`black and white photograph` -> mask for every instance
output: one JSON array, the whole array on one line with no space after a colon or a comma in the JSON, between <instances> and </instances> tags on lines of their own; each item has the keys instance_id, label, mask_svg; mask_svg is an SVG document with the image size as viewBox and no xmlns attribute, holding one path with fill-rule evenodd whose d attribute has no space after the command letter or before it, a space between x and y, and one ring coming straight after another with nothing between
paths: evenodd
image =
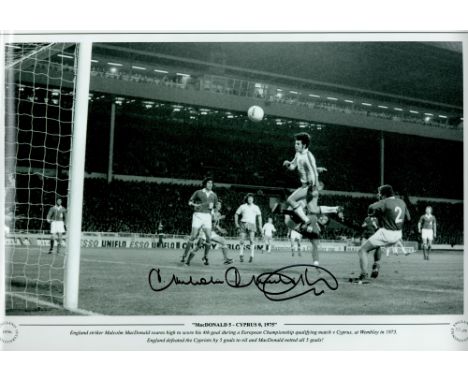
<instances>
[{"instance_id":1,"label":"black and white photograph","mask_svg":"<svg viewBox=\"0 0 468 382\"><path fill-rule=\"evenodd\" d=\"M265 37L239 33L233 36L192 34L172 36L67 36L13 36L5 44L5 201L4 205L5 275L5 326L15 318L52 317L170 317L179 323L182 318L236 317L247 322L250 316L262 316L262 331L269 317L296 317L296 323L314 315L324 324L336 322L328 317L362 317L464 316L464 176L463 49L465 34L426 35L372 34L369 39L350 34L348 39L316 34L273 34ZM467 321L451 324L466 341Z\"/></svg>"}]
</instances>

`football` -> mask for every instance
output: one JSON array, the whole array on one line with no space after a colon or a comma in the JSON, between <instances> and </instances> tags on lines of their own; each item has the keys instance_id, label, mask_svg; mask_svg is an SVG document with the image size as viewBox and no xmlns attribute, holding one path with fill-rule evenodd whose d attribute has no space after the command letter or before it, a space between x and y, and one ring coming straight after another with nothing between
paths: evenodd
<instances>
[{"instance_id":1,"label":"football","mask_svg":"<svg viewBox=\"0 0 468 382\"><path fill-rule=\"evenodd\" d=\"M254 105L249 108L247 114L249 119L254 122L259 122L263 119L264 115L264 111L260 106Z\"/></svg>"}]
</instances>

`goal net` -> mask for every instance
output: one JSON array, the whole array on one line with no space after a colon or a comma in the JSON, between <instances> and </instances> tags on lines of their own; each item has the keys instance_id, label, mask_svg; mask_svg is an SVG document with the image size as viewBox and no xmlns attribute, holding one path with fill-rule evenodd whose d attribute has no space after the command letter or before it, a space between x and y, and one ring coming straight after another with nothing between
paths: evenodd
<instances>
[{"instance_id":1,"label":"goal net","mask_svg":"<svg viewBox=\"0 0 468 382\"><path fill-rule=\"evenodd\" d=\"M79 45L63 43L14 43L5 45L5 102L5 229L6 233L5 270L6 291L5 304L7 314L14 314L26 311L40 311L63 306L65 274L68 257L67 233L64 234L60 243L50 235L51 225L47 218L50 209L61 199L64 207L68 209L70 189L75 106ZM54 243L52 250L51 239Z\"/></svg>"}]
</instances>

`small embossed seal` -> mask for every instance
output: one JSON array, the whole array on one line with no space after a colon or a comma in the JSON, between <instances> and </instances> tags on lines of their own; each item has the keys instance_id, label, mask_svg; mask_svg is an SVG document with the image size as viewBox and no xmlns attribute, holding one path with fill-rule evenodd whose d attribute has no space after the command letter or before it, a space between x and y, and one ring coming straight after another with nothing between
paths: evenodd
<instances>
[{"instance_id":1,"label":"small embossed seal","mask_svg":"<svg viewBox=\"0 0 468 382\"><path fill-rule=\"evenodd\" d=\"M454 339L460 342L464 342L468 340L468 322L463 320L461 320L456 322L452 325L451 332L451 333Z\"/></svg>"},{"instance_id":2,"label":"small embossed seal","mask_svg":"<svg viewBox=\"0 0 468 382\"><path fill-rule=\"evenodd\" d=\"M0 341L4 343L11 343L15 341L17 339L18 335L18 329L16 325L14 323L10 322L4 322L0 324Z\"/></svg>"}]
</instances>

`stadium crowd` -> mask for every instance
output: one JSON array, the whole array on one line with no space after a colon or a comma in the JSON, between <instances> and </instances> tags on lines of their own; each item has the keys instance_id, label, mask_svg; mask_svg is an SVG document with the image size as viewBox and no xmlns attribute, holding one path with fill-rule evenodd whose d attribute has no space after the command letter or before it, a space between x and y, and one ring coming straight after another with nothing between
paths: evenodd
<instances>
[{"instance_id":1,"label":"stadium crowd","mask_svg":"<svg viewBox=\"0 0 468 382\"><path fill-rule=\"evenodd\" d=\"M192 211L188 204L189 198L198 187L178 184L163 184L140 182L114 181L109 184L106 180L88 179L85 184L85 200L83 208L83 231L156 233L159 222L163 222L165 233L187 235L190 231ZM323 205L339 205L345 208L345 220L341 222L331 215L334 224L323 233L323 237L328 239L359 238L361 234L361 224L367 214L368 205L376 200L366 197L352 197L340 195L322 195L319 203ZM439 238L435 241L439 243L458 244L463 243L463 204L431 203L438 221ZM234 225L234 214L238 206L242 204L247 191L240 189L219 187L215 190L223 205L222 213L226 216L221 225L228 230L228 236L236 236L237 232ZM282 216L271 212L271 200L283 199L284 194L260 189L255 194L255 203L260 207L264 221L272 217L280 237L286 237L287 231ZM405 226L404 240L418 240L417 221L424 212L427 202L412 203L406 198L412 218L411 223Z\"/></svg>"},{"instance_id":2,"label":"stadium crowd","mask_svg":"<svg viewBox=\"0 0 468 382\"><path fill-rule=\"evenodd\" d=\"M311 150L316 157L319 165L327 168L320 178L330 190L374 193L380 181L379 131L333 126L301 125L302 121L283 121L280 126L274 118L255 125L244 117L228 118L230 114L220 110L202 116L195 108L184 108L178 111L171 104L159 104L157 109L147 109L136 103L121 105L116 118L113 171L117 174L178 179L201 179L210 173L218 184L250 185L250 190L262 190L256 201L262 209L265 219L269 216L270 188L294 188L298 178L282 169L281 162L294 156L293 133L303 130L312 134ZM15 173L14 203L6 208L15 215L14 229L48 231L45 215L57 196L61 195L66 206L71 122L71 98L62 95L58 107L48 106L25 94L18 107L20 128L11 150L14 156L6 158L7 162L28 169L26 173ZM98 231L154 233L159 222L163 221L166 232L185 234L189 231L191 211L187 208L187 201L195 187L165 184L93 180L85 181L85 199L83 215L83 230ZM462 143L398 134L385 133L385 180L403 195L463 199L463 147ZM105 173L107 169L109 138L109 104L104 100L90 105L86 159L86 171ZM345 223L325 233L328 238L359 236L361 220L366 216L369 198L323 195L320 203L327 205L343 205L346 211ZM463 238L463 204L433 204L435 214L439 221L439 243L461 243ZM233 215L248 188L236 189L219 187L218 191L226 213L226 226L230 235L234 235ZM425 205L415 204L409 208L416 220L423 212ZM414 222L407 227L406 238L418 238ZM274 216L280 235L285 236L285 229L278 217ZM37 90L36 97L46 96ZM60 122L56 120L58 113L62 114ZM30 115L34 103L34 115Z\"/></svg>"},{"instance_id":3,"label":"stadium crowd","mask_svg":"<svg viewBox=\"0 0 468 382\"><path fill-rule=\"evenodd\" d=\"M380 131L334 126L303 126L297 121L286 122L282 125L277 125L275 119L256 124L244 118L228 118L224 112L192 118L194 110L181 110L174 113L172 105L163 105L155 109L147 110L139 105L123 105L116 118L113 171L117 174L190 179L202 179L208 172L215 177L217 182L277 187L295 187L297 179L284 171L281 165L282 161L294 157L293 134L304 129L312 135L311 149L320 165L329 169L321 177L328 189L341 191L374 192L380 181ZM463 147L459 142L444 141L399 134L385 133L385 180L402 194L463 199L463 171L462 167ZM108 160L109 118L97 105L92 105L96 118L90 119L87 146L87 172L106 172Z\"/></svg>"},{"instance_id":4,"label":"stadium crowd","mask_svg":"<svg viewBox=\"0 0 468 382\"><path fill-rule=\"evenodd\" d=\"M163 223L165 233L185 235L190 232L192 210L188 205L189 198L199 186L191 185L120 181L116 180L110 183L103 179L86 179L83 208L82 230L90 232L110 232L155 234L159 223ZM7 206L7 213L12 213L15 217L13 225L17 231L48 231L49 225L46 220L47 211L55 202L55 197L61 197L67 206L67 194L68 180L53 177L45 178L38 175L24 174L17 174L15 183L7 187L7 193L17 202ZM221 225L228 230L228 236L236 236L237 232L234 225L234 214L238 206L242 204L247 191L255 192L255 203L260 207L264 221L272 216L279 237L286 237L287 231L282 216L271 213L271 206L278 201L284 200L287 190L255 189L238 188L234 187L216 187L215 190L223 205L222 213L226 216ZM345 221L337 220L335 216L330 215L332 222L322 235L325 239L359 238L361 234L361 224L367 214L368 205L376 200L368 197L353 197L342 195L321 195L319 204L332 206L337 205L343 206L345 210ZM430 203L434 210L438 226L438 236L436 243L463 244L463 203ZM408 198L404 197L412 216L412 222L405 225L404 240L418 240L417 221L424 212L427 202L411 203Z\"/></svg>"},{"instance_id":5,"label":"stadium crowd","mask_svg":"<svg viewBox=\"0 0 468 382\"><path fill-rule=\"evenodd\" d=\"M319 164L329 170L321 176L328 189L342 191L375 192L375 187L380 181L380 131L282 120L279 126L277 119L270 118L257 125L243 116L228 115L225 111L215 110L207 115L200 115L200 110L193 108L182 108L177 112L172 104L159 104L157 108L147 109L139 103L118 106L116 121L113 170L115 174L192 179L201 179L209 172L218 182L277 187L295 187L296 178L282 170L282 161L293 157L293 134L304 129L312 135L312 150ZM463 145L457 142L419 137L401 134L385 133L385 181L391 184L404 195L463 199ZM30 97L26 88L18 108L20 126L15 145L11 150L16 157L6 159L14 161L16 166L55 168L65 171L69 163L71 123L71 97L62 95L58 106L45 105ZM104 99L90 104L90 114L87 137L86 168L87 172L107 172L109 139L110 99ZM46 97L43 90L35 90L35 97ZM34 117L30 113L34 103ZM27 128L34 123L34 130ZM6 151L10 150L8 141ZM60 112L60 124L57 118Z\"/></svg>"}]
</instances>

